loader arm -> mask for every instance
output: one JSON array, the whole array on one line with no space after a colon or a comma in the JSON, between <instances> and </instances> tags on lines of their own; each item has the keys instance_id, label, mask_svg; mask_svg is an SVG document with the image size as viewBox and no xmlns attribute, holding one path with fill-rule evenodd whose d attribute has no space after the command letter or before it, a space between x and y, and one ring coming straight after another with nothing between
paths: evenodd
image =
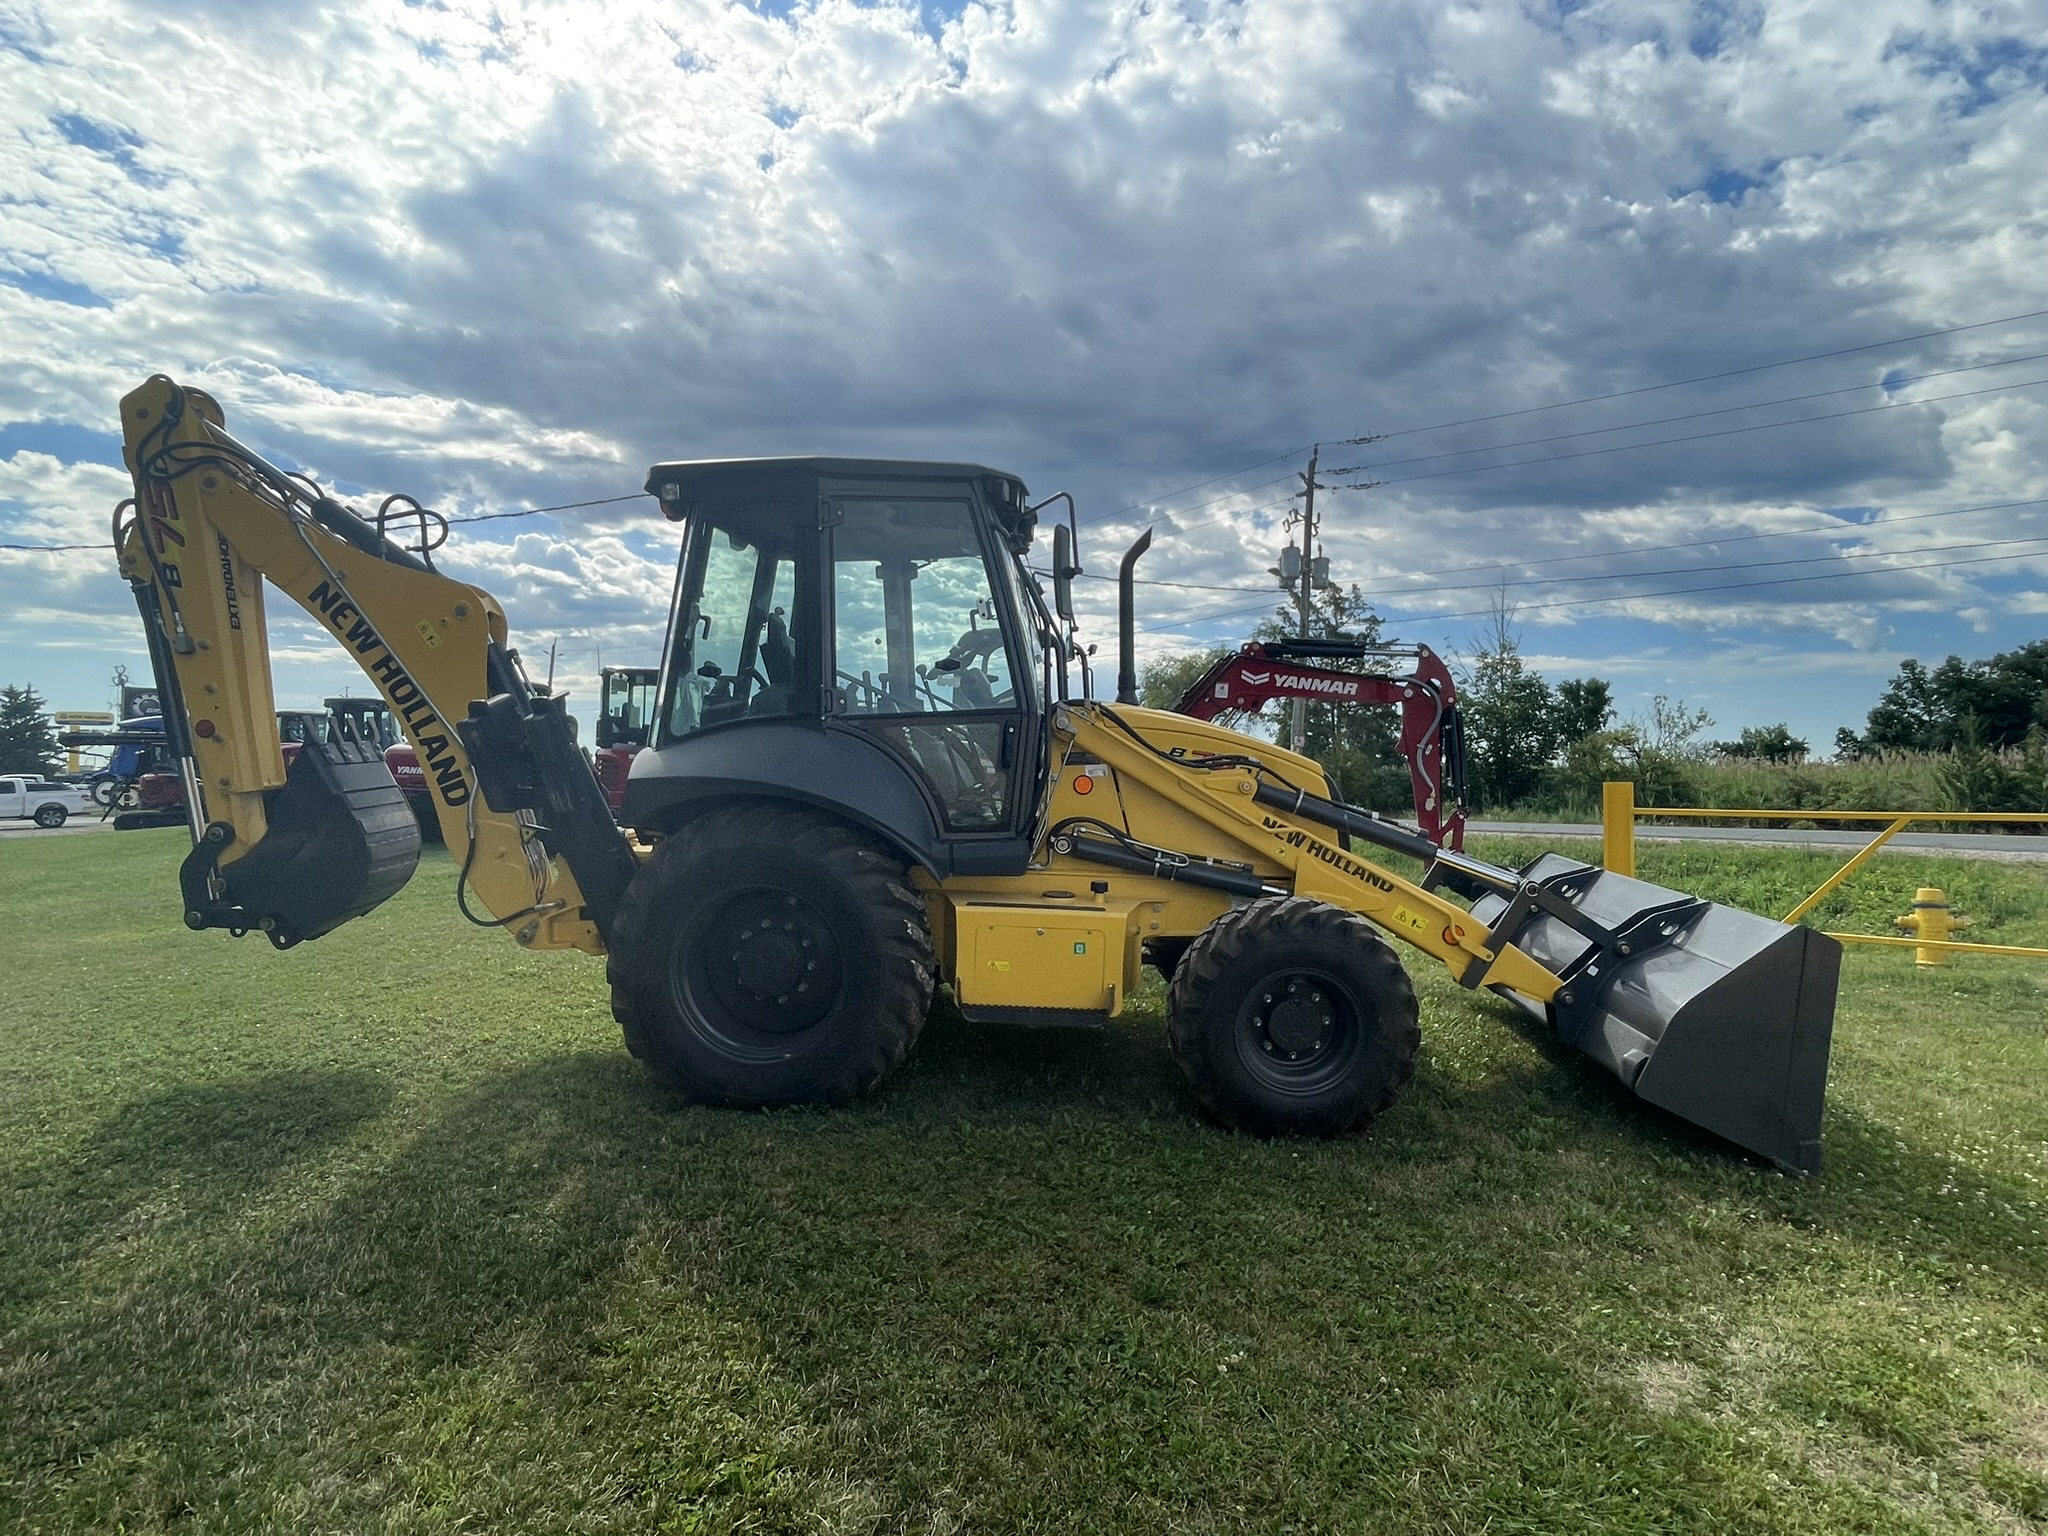
<instances>
[{"instance_id":1,"label":"loader arm","mask_svg":"<svg viewBox=\"0 0 2048 1536\"><path fill-rule=\"evenodd\" d=\"M463 865L457 892L473 922L511 928L522 945L603 952L603 932L636 862L573 741L560 696L531 688L519 669L502 609L488 593L433 569L428 555L400 547L365 519L235 442L212 398L157 375L122 401L125 454L136 488L133 518L115 523L118 559L141 607L173 752L182 764L195 849L183 872L188 926L264 930L281 948L364 912L402 884L414 858L387 813L381 754L349 737L300 753L288 776L276 729L263 582L278 586L339 642L385 699L418 754L447 844ZM363 890L322 889L354 880ZM470 912L468 892L489 915Z\"/></svg>"},{"instance_id":2,"label":"loader arm","mask_svg":"<svg viewBox=\"0 0 2048 1536\"><path fill-rule=\"evenodd\" d=\"M1066 792L1050 834L1051 867L1119 869L1141 878L1125 897L1152 904L1162 936L1176 931L1174 888L1207 887L1208 900L1292 896L1357 913L1394 938L1436 959L1463 988L1485 987L1522 1004L1637 1095L1798 1172L1815 1173L1840 947L1826 936L1548 854L1516 872L1434 845L1417 831L1315 794L1315 764L1262 742L1193 739L1184 716L1070 700L1054 717L1061 761L1102 764L1115 796ZM1355 837L1424 862L1422 878L1412 881L1351 849ZM1209 914L1183 898L1178 906L1206 924ZM1475 899L1470 911L1448 897L1447 889Z\"/></svg>"},{"instance_id":3,"label":"loader arm","mask_svg":"<svg viewBox=\"0 0 2048 1536\"><path fill-rule=\"evenodd\" d=\"M1329 902L1365 916L1394 937L1438 960L1463 987L1498 986L1548 1004L1561 988L1562 979L1511 945L1496 941L1492 929L1451 899L1348 851L1343 833L1300 814L1299 806L1332 803L1281 785L1270 773L1229 760L1154 751L1142 740L1146 730L1164 723L1154 711L1069 704L1055 722L1072 747L1112 766L1116 773L1225 834L1241 850L1286 872L1282 882L1294 895ZM1522 885L1513 875L1442 851L1410 833L1409 852L1481 881L1480 887L1512 896ZM1088 845L1069 837L1069 851ZM1351 812L1360 824L1377 819ZM1401 837L1401 829L1387 828L1389 839Z\"/></svg>"}]
</instances>

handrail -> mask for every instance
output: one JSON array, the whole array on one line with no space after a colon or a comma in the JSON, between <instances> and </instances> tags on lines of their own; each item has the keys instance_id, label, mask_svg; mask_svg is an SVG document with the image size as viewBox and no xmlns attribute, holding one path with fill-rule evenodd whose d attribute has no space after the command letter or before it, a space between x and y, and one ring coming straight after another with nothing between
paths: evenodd
<instances>
[{"instance_id":1,"label":"handrail","mask_svg":"<svg viewBox=\"0 0 2048 1536\"><path fill-rule=\"evenodd\" d=\"M1671 817L1699 819L1721 819L1744 818L1789 820L1843 820L1886 821L1902 816L1911 821L2048 824L2048 813L1931 811L1903 812L1880 810L1844 810L1663 807L1638 807L1633 808L1637 819ZM1633 783L1623 780L1623 787L1633 790Z\"/></svg>"},{"instance_id":2,"label":"handrail","mask_svg":"<svg viewBox=\"0 0 2048 1536\"><path fill-rule=\"evenodd\" d=\"M1614 873L1634 876L1636 823L1652 817L1704 820L1855 821L1887 823L1874 837L1783 918L1787 924L1799 921L1890 841L1914 823L2012 823L2048 825L2048 813L1928 811L1924 812L1787 810L1742 808L1637 807L1633 781L1610 781L1602 785L1603 866ZM2048 958L2048 948L1829 932L1829 936L1842 942L1949 951Z\"/></svg>"}]
</instances>

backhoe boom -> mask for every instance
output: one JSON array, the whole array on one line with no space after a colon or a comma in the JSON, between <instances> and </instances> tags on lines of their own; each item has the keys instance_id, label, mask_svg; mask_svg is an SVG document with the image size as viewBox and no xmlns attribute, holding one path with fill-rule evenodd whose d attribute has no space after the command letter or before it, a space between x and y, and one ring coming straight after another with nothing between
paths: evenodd
<instances>
[{"instance_id":1,"label":"backhoe boom","mask_svg":"<svg viewBox=\"0 0 2048 1536\"><path fill-rule=\"evenodd\" d=\"M535 693L520 675L501 608L489 594L434 569L427 555L402 548L353 512L235 442L210 396L157 376L122 401L126 456L136 485L135 517L117 524L116 547L148 627L167 724L185 769L197 848L186 875L188 924L261 929L281 944L312 936L373 906L402 884L418 848L406 843L383 790L390 774L342 741L301 755L289 782L274 723L264 580L290 596L338 641L382 695L416 750L448 845L463 862L464 887L525 945L602 951L601 925L635 866L580 755L547 748L569 730L559 701Z\"/></svg>"}]
</instances>

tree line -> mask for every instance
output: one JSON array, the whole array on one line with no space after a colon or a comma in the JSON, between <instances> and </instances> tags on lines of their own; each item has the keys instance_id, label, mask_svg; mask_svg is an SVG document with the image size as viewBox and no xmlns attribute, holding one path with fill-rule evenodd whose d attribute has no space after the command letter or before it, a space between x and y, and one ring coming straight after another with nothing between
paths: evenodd
<instances>
[{"instance_id":1,"label":"tree line","mask_svg":"<svg viewBox=\"0 0 2048 1536\"><path fill-rule=\"evenodd\" d=\"M1511 611L1502 607L1467 655L1452 658L1467 744L1469 805L1482 811L1519 806L1548 811L1587 812L1598 806L1602 782L1632 780L1640 805L1700 804L1705 771L1718 760L1792 766L1806 762L1811 745L1783 723L1743 728L1732 740L1708 740L1709 712L1660 694L1633 718L1619 719L1609 680L1590 676L1550 682L1527 663ZM1941 755L1936 775L1951 809L2048 811L2048 640L1975 661L1951 656L1935 667L1904 660L1859 732L1843 727L1834 740L1837 760L1878 759L1904 753ZM1411 810L1408 769L1397 748L1398 722L1391 710L1310 702L1307 708L1307 746L1351 803L1397 813ZM1383 623L1355 586L1315 594L1311 627L1317 634L1387 644ZM1177 654L1153 663L1141 675L1143 703L1169 710L1226 649ZM1252 639L1294 638L1296 617L1284 608L1255 628ZM1279 726L1289 705L1269 706L1268 726ZM1363 662L1319 661L1316 665L1365 671Z\"/></svg>"},{"instance_id":2,"label":"tree line","mask_svg":"<svg viewBox=\"0 0 2048 1536\"><path fill-rule=\"evenodd\" d=\"M9 685L0 686L0 774L21 776L52 777L59 769L59 747L45 700L30 686Z\"/></svg>"}]
</instances>

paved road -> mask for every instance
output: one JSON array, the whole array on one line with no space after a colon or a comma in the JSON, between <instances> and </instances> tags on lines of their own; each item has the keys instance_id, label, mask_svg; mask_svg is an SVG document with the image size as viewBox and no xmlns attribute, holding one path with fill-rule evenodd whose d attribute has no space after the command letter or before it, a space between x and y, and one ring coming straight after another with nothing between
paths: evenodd
<instances>
[{"instance_id":1,"label":"paved road","mask_svg":"<svg viewBox=\"0 0 2048 1536\"><path fill-rule=\"evenodd\" d=\"M1852 851L1866 845L1879 828L1873 827L1867 831L1686 825L1637 826L1637 841L1697 841ZM1957 832L1904 832L1890 840L1879 854L1928 852L2020 862L2048 862L2048 836ZM1600 825L1514 822L1467 822L1468 834L1529 837L1598 839L1603 834Z\"/></svg>"},{"instance_id":2,"label":"paved road","mask_svg":"<svg viewBox=\"0 0 2048 1536\"><path fill-rule=\"evenodd\" d=\"M1853 851L1865 845L1874 833L1836 830L1675 825L1637 826L1638 841L1699 841ZM1906 832L1892 839L1881 853L1937 852L1968 857L2027 862L2048 862L2048 836L1947 832L1925 833ZM1468 834L1557 839L1599 839L1602 829L1596 824L1580 824L1476 821L1468 823ZM112 823L93 816L72 818L60 829L41 829L28 822L0 822L0 839L70 837L112 831Z\"/></svg>"},{"instance_id":3,"label":"paved road","mask_svg":"<svg viewBox=\"0 0 2048 1536\"><path fill-rule=\"evenodd\" d=\"M61 828L51 829L40 828L28 821L0 821L0 840L30 837L48 838L77 836L97 831L112 831L112 820L102 821L97 809L88 815L73 815Z\"/></svg>"}]
</instances>

